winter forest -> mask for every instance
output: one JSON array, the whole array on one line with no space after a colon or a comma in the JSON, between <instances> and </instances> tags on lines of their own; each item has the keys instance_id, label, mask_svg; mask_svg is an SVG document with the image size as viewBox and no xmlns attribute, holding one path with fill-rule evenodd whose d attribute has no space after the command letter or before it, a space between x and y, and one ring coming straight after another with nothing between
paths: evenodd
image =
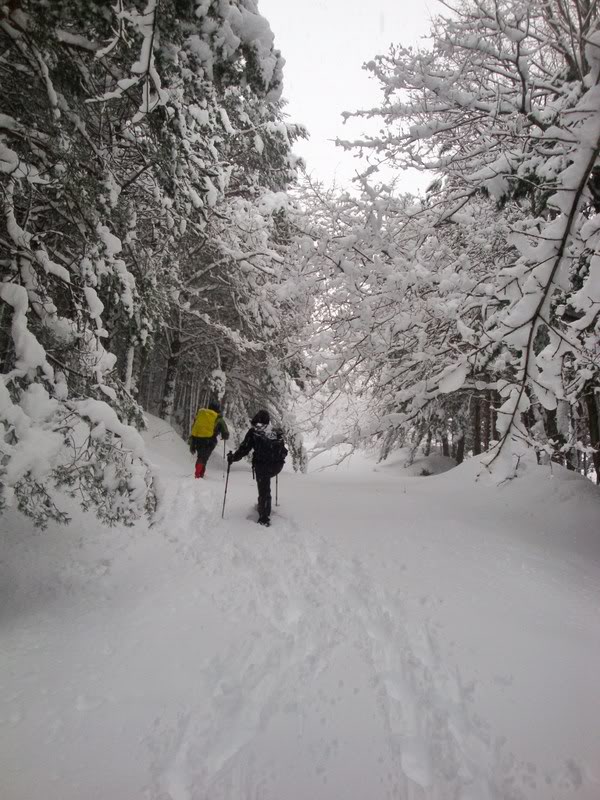
<instances>
[{"instance_id":1,"label":"winter forest","mask_svg":"<svg viewBox=\"0 0 600 800\"><path fill-rule=\"evenodd\" d=\"M416 48L390 29L389 48L362 66L379 91L376 106L348 108L344 116L365 133L336 142L358 165L350 185L330 185L314 176L294 148L312 132L287 112L285 57L259 0L0 0L0 605L0 690L0 795L7 800L277 800L455 800L594 800L600 796L599 686L600 468L600 9L594 0L439 0L430 9L430 32ZM256 532L249 514L256 493L246 461L226 469L220 442L203 481L195 481L187 441L198 410L218 401L237 448L258 408L277 420L289 451L271 530ZM406 191L406 170L424 176L424 191Z\"/></svg>"}]
</instances>

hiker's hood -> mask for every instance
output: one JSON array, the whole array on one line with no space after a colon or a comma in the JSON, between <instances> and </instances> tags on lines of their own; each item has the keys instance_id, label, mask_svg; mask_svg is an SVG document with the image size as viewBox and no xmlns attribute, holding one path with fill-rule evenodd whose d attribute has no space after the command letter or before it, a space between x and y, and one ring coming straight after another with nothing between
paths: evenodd
<instances>
[{"instance_id":1,"label":"hiker's hood","mask_svg":"<svg viewBox=\"0 0 600 800\"><path fill-rule=\"evenodd\" d=\"M262 423L253 423L253 428L258 432L264 434L262 435L270 436L274 433L270 422L266 424Z\"/></svg>"}]
</instances>

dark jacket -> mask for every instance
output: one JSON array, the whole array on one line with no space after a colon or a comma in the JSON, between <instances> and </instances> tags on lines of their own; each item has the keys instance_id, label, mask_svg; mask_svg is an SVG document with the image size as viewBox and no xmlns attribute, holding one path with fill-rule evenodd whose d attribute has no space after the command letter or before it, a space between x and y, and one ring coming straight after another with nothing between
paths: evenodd
<instances>
[{"instance_id":1,"label":"dark jacket","mask_svg":"<svg viewBox=\"0 0 600 800\"><path fill-rule=\"evenodd\" d=\"M270 473L272 477L280 471L283 461L280 464L274 465L271 459L271 455L268 449L263 446L264 438L282 440L282 432L277 429L273 429L267 432L258 428L253 426L247 432L242 442L231 458L232 462L238 461L253 451L252 464L253 468L257 474L264 473ZM287 454L287 450L283 447L283 459Z\"/></svg>"},{"instance_id":2,"label":"dark jacket","mask_svg":"<svg viewBox=\"0 0 600 800\"><path fill-rule=\"evenodd\" d=\"M255 446L255 430L252 426L247 432L243 440L237 450L232 454L231 461L235 462L240 460L254 450ZM255 466L256 456L256 452L254 452L252 462L253 466Z\"/></svg>"}]
</instances>

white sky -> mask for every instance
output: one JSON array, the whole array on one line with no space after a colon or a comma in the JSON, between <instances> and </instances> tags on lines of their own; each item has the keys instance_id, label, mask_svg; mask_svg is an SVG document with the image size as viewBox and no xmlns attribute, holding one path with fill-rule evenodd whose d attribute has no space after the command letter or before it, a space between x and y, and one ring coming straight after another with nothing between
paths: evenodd
<instances>
[{"instance_id":1,"label":"white sky","mask_svg":"<svg viewBox=\"0 0 600 800\"><path fill-rule=\"evenodd\" d=\"M331 142L336 138L355 138L361 134L361 122L342 124L342 111L378 106L380 99L378 84L360 67L378 54L386 52L391 43L417 44L420 37L428 32L430 15L435 12L435 0L258 0L260 12L267 18L275 36L275 44L287 62L284 68L284 96L289 104L286 109L292 121L305 124L311 136L309 142L299 142L293 149L306 160L308 172L326 182L348 183L356 172L357 162L351 153L345 153ZM415 178L407 176L406 189L415 191L431 180L419 176Z\"/></svg>"}]
</instances>

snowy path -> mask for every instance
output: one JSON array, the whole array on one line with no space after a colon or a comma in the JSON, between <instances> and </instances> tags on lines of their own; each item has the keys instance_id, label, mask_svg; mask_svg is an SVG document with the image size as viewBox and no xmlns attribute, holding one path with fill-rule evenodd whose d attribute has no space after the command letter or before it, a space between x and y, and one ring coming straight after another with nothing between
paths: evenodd
<instances>
[{"instance_id":1,"label":"snowy path","mask_svg":"<svg viewBox=\"0 0 600 800\"><path fill-rule=\"evenodd\" d=\"M150 530L108 531L90 526L31 535L23 523L12 528L3 553L2 655L0 665L0 795L7 800L237 800L378 799L426 800L597 799L600 795L600 702L596 685L600 664L600 561L592 536L599 506L596 495L566 482L557 487L562 502L526 521L515 492L462 491L449 478L400 478L391 470L281 478L281 504L268 531L254 524L255 487L243 466L232 470L226 519L220 520L222 483L217 459L203 483L183 475L190 462L183 446L157 430L163 497L158 521ZM561 535L577 502L580 532L567 552L560 552ZM548 488L526 485L548 501ZM541 530L552 519L553 531Z\"/></svg>"},{"instance_id":2,"label":"snowy path","mask_svg":"<svg viewBox=\"0 0 600 800\"><path fill-rule=\"evenodd\" d=\"M278 515L271 532L234 522L215 526L208 575L213 601L226 620L243 622L243 633L207 664L201 673L204 686L200 707L190 713L179 733L164 788L176 800L196 796L188 787L205 786L209 797L251 797L259 776L271 773L271 786L263 785L259 796L289 796L289 772L297 761L301 771L293 778L295 797L338 796L343 787L353 786L357 797L370 795L372 775L381 772L381 796L421 797L432 782L432 756L452 770L458 765L455 750L466 751L458 760L477 763L480 753L469 755L466 741L469 725L461 713L455 713L451 729L449 719L462 690L451 677L441 672L439 662L425 633L414 646L409 640L401 603L372 583L358 561L344 561L318 532ZM294 749L272 758L278 747L270 728L291 734ZM244 500L231 504L229 517L241 520L250 504ZM347 744L354 755L356 774L349 783ZM338 777L330 791L324 791L337 762ZM253 764L261 753L273 763ZM216 595L213 587L223 579L223 591ZM482 783L475 796L487 796ZM425 741L433 743L433 754L423 746ZM313 765L312 774L305 774L307 764ZM205 697L213 698L208 712ZM372 753L361 751L368 742ZM370 755L374 762L365 770Z\"/></svg>"}]
</instances>

